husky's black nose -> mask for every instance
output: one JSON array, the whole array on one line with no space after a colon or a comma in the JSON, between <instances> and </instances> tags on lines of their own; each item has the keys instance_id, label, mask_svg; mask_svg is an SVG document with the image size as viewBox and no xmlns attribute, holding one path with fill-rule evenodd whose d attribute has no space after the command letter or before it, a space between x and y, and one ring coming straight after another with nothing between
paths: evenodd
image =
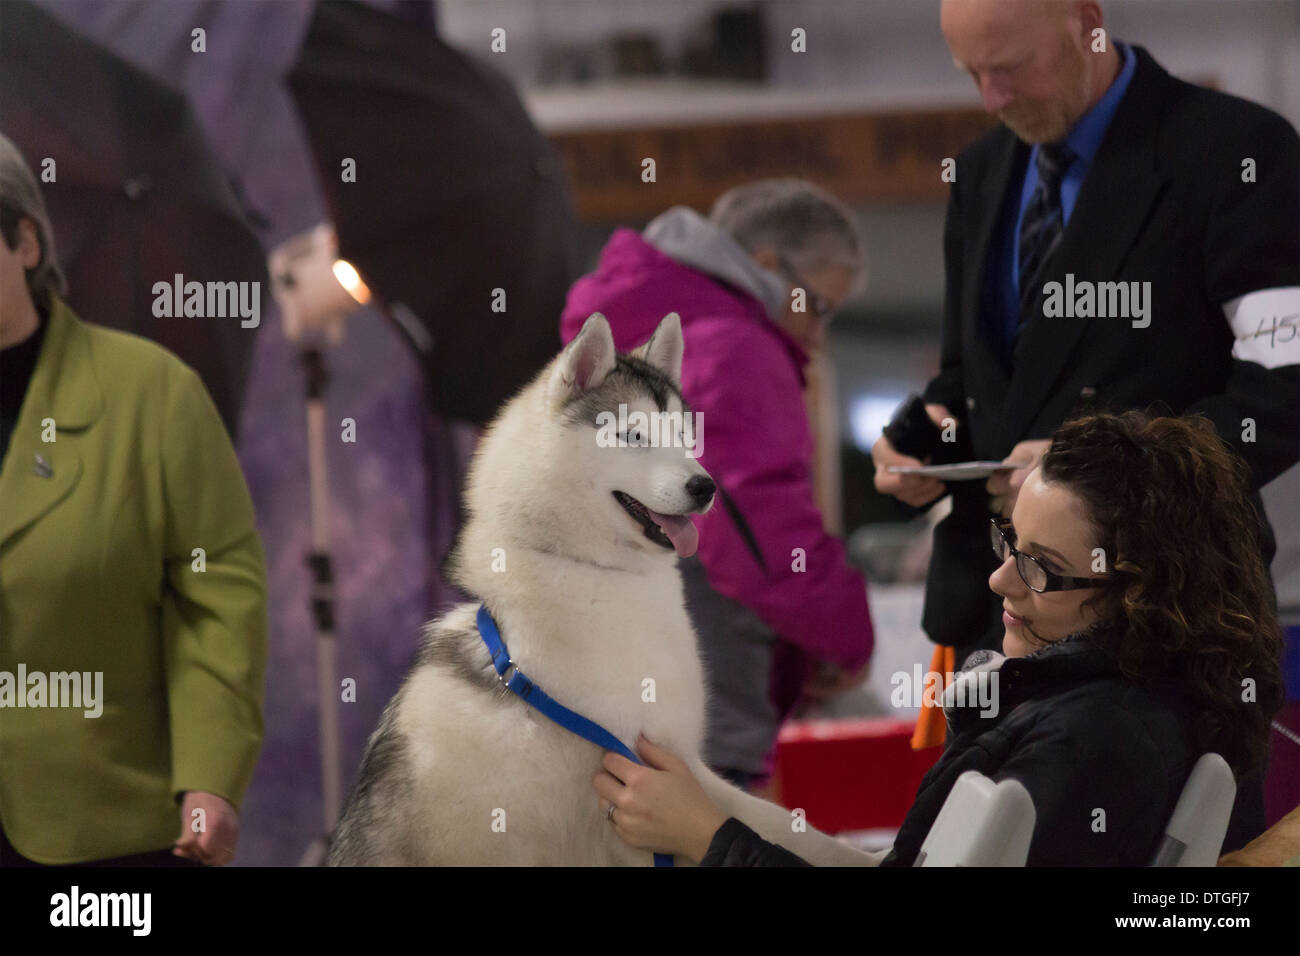
<instances>
[{"instance_id":1,"label":"husky's black nose","mask_svg":"<svg viewBox=\"0 0 1300 956\"><path fill-rule=\"evenodd\" d=\"M686 485L686 491L695 501L698 505L702 506L710 500L715 492L715 484L709 476L697 475L689 479Z\"/></svg>"}]
</instances>

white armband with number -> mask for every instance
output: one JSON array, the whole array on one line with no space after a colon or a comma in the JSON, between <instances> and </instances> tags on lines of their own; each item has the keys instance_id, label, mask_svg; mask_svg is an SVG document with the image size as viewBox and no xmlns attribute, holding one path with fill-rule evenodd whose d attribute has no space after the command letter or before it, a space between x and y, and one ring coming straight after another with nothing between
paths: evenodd
<instances>
[{"instance_id":1,"label":"white armband with number","mask_svg":"<svg viewBox=\"0 0 1300 956\"><path fill-rule=\"evenodd\" d=\"M1253 291L1229 301L1223 307L1226 318L1234 334L1233 358L1253 362L1270 369L1300 363L1300 285Z\"/></svg>"}]
</instances>

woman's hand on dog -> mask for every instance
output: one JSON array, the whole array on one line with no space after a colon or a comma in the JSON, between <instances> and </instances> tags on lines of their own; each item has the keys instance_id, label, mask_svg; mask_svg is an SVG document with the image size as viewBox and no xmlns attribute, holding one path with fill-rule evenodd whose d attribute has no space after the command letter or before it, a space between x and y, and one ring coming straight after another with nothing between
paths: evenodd
<instances>
[{"instance_id":1,"label":"woman's hand on dog","mask_svg":"<svg viewBox=\"0 0 1300 956\"><path fill-rule=\"evenodd\" d=\"M727 818L708 797L683 760L639 735L635 749L646 765L639 765L617 753L607 752L602 761L603 770L593 777L593 786L600 798L601 811L607 813L611 803L616 807L611 823L619 837L631 846L656 852L680 854L698 862L704 857L715 833Z\"/></svg>"}]
</instances>

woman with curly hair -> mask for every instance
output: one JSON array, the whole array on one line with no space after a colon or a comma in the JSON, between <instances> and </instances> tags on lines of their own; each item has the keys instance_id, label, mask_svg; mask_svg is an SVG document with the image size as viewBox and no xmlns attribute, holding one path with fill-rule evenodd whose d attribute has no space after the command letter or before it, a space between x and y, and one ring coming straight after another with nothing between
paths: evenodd
<instances>
[{"instance_id":1,"label":"woman with curly hair","mask_svg":"<svg viewBox=\"0 0 1300 956\"><path fill-rule=\"evenodd\" d=\"M1245 466L1203 418L1152 418L1132 412L1088 416L1064 424L1020 492L1010 519L991 518L990 542L1002 562L988 582L1004 603L1004 656L978 651L944 700L952 739L940 760L928 773L888 855L862 854L865 864L911 865L956 780L967 769L1022 783L1033 799L1037 818L1028 858L1029 865L1148 865L1193 765L1207 750L1222 754L1240 781L1265 763L1270 720L1282 703L1281 633L1258 543ZM631 845L687 855L707 865L798 865L804 862L783 847L766 842L734 818L724 819L673 754L641 741L645 768L610 753L595 784L620 836ZM996 692L993 701L955 693L962 681L980 672Z\"/></svg>"}]
</instances>

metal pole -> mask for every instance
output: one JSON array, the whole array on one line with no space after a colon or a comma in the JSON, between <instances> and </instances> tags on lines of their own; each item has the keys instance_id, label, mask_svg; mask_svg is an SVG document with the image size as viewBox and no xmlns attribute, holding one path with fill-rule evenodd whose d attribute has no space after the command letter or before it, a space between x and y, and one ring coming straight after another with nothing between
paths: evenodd
<instances>
[{"instance_id":1,"label":"metal pole","mask_svg":"<svg viewBox=\"0 0 1300 956\"><path fill-rule=\"evenodd\" d=\"M329 521L330 511L326 456L326 427L324 393L328 378L320 350L304 349L302 358L306 379L306 404L311 526L312 543L306 561L312 573L310 604L316 632L316 649L322 784L324 839L316 843L304 859L322 860L341 811L341 755L339 725L340 688L337 677L332 566L329 547Z\"/></svg>"}]
</instances>

